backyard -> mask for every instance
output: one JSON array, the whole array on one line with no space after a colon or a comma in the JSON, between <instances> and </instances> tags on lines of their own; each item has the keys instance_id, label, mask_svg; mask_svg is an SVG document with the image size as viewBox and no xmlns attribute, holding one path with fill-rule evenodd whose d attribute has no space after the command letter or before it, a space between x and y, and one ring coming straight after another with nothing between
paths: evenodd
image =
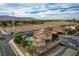
<instances>
[{"instance_id":1,"label":"backyard","mask_svg":"<svg viewBox=\"0 0 79 59\"><path fill-rule=\"evenodd\" d=\"M52 42L54 43L48 43L50 44L46 47L40 47L42 48L36 47L37 55L39 55L43 53L56 46L60 43L59 42L58 40L56 41ZM24 55L28 55L26 54L30 51L27 51L27 49L28 45L26 48L23 48L23 46L17 45L17 46L21 51ZM48 48L47 49L47 47L48 47ZM33 47L33 49L34 49L34 48Z\"/></svg>"}]
</instances>

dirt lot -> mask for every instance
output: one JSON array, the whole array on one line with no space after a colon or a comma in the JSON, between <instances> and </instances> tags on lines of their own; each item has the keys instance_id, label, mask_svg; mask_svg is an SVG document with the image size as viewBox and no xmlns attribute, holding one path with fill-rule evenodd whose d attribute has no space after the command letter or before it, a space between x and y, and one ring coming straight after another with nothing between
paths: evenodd
<instances>
[{"instance_id":1,"label":"dirt lot","mask_svg":"<svg viewBox=\"0 0 79 59\"><path fill-rule=\"evenodd\" d=\"M49 27L54 26L58 26L66 24L66 25L71 23L65 22L46 22L42 24L36 24L38 25L32 24L31 24L20 26L15 26L16 30L16 33L18 31L27 30L31 30L36 29ZM13 28L12 27L5 27L7 28L3 28L7 31L5 32L9 32L13 31Z\"/></svg>"}]
</instances>

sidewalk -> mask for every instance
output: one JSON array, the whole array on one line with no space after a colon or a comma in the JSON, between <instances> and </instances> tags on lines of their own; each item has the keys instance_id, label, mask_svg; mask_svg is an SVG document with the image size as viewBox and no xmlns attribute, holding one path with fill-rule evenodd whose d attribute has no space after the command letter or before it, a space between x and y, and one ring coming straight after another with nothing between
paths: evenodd
<instances>
[{"instance_id":1,"label":"sidewalk","mask_svg":"<svg viewBox=\"0 0 79 59\"><path fill-rule=\"evenodd\" d=\"M65 47L60 46L62 47L56 48L54 51L53 49L53 53L52 51L48 56L55 56L62 51Z\"/></svg>"},{"instance_id":2,"label":"sidewalk","mask_svg":"<svg viewBox=\"0 0 79 59\"><path fill-rule=\"evenodd\" d=\"M65 56L75 56L77 52L77 50L75 50L68 48L64 54L62 55Z\"/></svg>"},{"instance_id":3,"label":"sidewalk","mask_svg":"<svg viewBox=\"0 0 79 59\"><path fill-rule=\"evenodd\" d=\"M9 41L9 44L17 56L25 56L21 51L15 44L13 41L13 39Z\"/></svg>"}]
</instances>

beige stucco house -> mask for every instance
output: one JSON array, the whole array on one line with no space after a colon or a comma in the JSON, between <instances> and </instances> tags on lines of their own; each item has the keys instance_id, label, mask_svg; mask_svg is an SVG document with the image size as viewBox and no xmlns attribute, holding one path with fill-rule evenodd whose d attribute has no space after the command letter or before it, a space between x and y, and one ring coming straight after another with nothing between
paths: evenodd
<instances>
[{"instance_id":1,"label":"beige stucco house","mask_svg":"<svg viewBox=\"0 0 79 59\"><path fill-rule=\"evenodd\" d=\"M42 47L46 45L46 40L51 41L52 37L52 36L49 30L45 29L41 29L39 30L38 30L34 32L33 41L33 45L35 45L39 47Z\"/></svg>"}]
</instances>

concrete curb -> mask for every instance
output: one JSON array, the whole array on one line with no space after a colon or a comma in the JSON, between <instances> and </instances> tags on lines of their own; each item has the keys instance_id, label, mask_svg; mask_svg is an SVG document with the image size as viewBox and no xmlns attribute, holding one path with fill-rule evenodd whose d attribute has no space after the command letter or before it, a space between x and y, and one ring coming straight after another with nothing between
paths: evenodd
<instances>
[{"instance_id":1,"label":"concrete curb","mask_svg":"<svg viewBox=\"0 0 79 59\"><path fill-rule=\"evenodd\" d=\"M15 44L13 41L13 39L9 41L9 44L17 56L25 56L21 51Z\"/></svg>"}]
</instances>

